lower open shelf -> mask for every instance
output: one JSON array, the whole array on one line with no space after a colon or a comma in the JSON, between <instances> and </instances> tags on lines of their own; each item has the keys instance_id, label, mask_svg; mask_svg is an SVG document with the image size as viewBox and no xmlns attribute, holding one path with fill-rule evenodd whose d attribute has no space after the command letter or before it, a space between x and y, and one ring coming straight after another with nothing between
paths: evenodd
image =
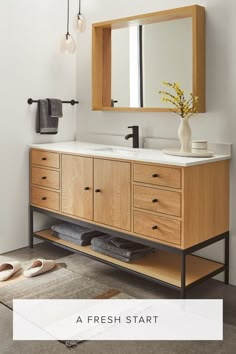
<instances>
[{"instance_id":1,"label":"lower open shelf","mask_svg":"<svg viewBox=\"0 0 236 354\"><path fill-rule=\"evenodd\" d=\"M66 247L81 253L113 265L115 265L130 271L153 278L154 279L167 283L179 288L181 287L181 262L180 255L161 250L157 250L157 252L147 255L137 260L131 262L133 263L126 263L108 256L99 253L92 250L90 246L82 246L76 245L70 242L59 239L53 235L51 229L39 231L34 233L34 236L46 241L50 241L62 247ZM186 287L211 274L224 269L224 264L192 255L186 255Z\"/></svg>"}]
</instances>

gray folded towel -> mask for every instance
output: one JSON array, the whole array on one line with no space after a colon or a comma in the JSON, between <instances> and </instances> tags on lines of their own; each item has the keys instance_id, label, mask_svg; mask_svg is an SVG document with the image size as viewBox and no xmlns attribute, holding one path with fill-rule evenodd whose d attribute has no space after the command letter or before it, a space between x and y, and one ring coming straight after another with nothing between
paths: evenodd
<instances>
[{"instance_id":1,"label":"gray folded towel","mask_svg":"<svg viewBox=\"0 0 236 354\"><path fill-rule=\"evenodd\" d=\"M150 247L134 243L134 247L132 249L128 248L128 249L116 247L113 243L114 237L109 235L105 235L98 238L95 238L91 240L91 245L113 253L129 259L133 259L137 256L141 256L145 255L154 251L154 249Z\"/></svg>"},{"instance_id":2,"label":"gray folded towel","mask_svg":"<svg viewBox=\"0 0 236 354\"><path fill-rule=\"evenodd\" d=\"M151 252L149 251L148 253L144 254L138 253L140 254L133 255L132 258L126 257L116 253L112 252L112 251L101 248L92 244L91 245L91 249L94 251L108 256L122 261L128 263L130 262L138 259L141 258L147 254ZM154 251L153 249L152 252Z\"/></svg>"},{"instance_id":3,"label":"gray folded towel","mask_svg":"<svg viewBox=\"0 0 236 354\"><path fill-rule=\"evenodd\" d=\"M128 263L131 261L130 258L127 258L112 252L107 250L105 250L101 248L97 247L93 245L91 245L91 249L96 252L106 255L111 257L122 261Z\"/></svg>"},{"instance_id":4,"label":"gray folded towel","mask_svg":"<svg viewBox=\"0 0 236 354\"><path fill-rule=\"evenodd\" d=\"M58 99L50 98L46 100L48 100L48 112L50 117L52 118L56 117L57 118L61 118L63 116L62 109L62 101Z\"/></svg>"},{"instance_id":5,"label":"gray folded towel","mask_svg":"<svg viewBox=\"0 0 236 354\"><path fill-rule=\"evenodd\" d=\"M36 132L42 134L57 134L58 130L58 117L50 117L49 114L49 109L48 100L44 99L42 99L38 101L38 106L36 124Z\"/></svg>"},{"instance_id":6,"label":"gray folded towel","mask_svg":"<svg viewBox=\"0 0 236 354\"><path fill-rule=\"evenodd\" d=\"M64 222L64 223L53 225L51 228L53 231L70 237L81 241L83 240L85 241L89 239L90 240L94 237L98 236L99 235L103 235L103 233L101 232L86 228L86 227L81 226L70 223Z\"/></svg>"},{"instance_id":7,"label":"gray folded towel","mask_svg":"<svg viewBox=\"0 0 236 354\"><path fill-rule=\"evenodd\" d=\"M110 240L113 245L119 248L130 249L136 249L143 248L144 246L140 244L136 243L132 241L131 241L116 237L112 237Z\"/></svg>"},{"instance_id":8,"label":"gray folded towel","mask_svg":"<svg viewBox=\"0 0 236 354\"><path fill-rule=\"evenodd\" d=\"M68 241L74 244L81 246L85 246L90 245L91 239L88 238L87 240L83 240L72 237L59 233L58 233L54 231L53 234L55 236L65 241Z\"/></svg>"}]
</instances>

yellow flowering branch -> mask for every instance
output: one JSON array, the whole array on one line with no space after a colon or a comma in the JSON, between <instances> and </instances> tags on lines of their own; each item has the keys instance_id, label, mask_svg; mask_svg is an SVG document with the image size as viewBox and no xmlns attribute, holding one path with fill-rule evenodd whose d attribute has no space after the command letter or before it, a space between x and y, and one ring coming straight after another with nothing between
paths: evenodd
<instances>
[{"instance_id":1,"label":"yellow flowering branch","mask_svg":"<svg viewBox=\"0 0 236 354\"><path fill-rule=\"evenodd\" d=\"M175 106L177 108L169 110L179 115L183 118L187 118L188 119L194 114L198 112L198 97L193 95L192 93L189 94L190 98L186 98L185 96L185 92L184 90L180 88L180 84L179 83L175 83L163 82L163 86L164 85L172 89L174 92L173 94L169 92L165 91L159 91L159 94L162 95L162 102L168 102Z\"/></svg>"}]
</instances>

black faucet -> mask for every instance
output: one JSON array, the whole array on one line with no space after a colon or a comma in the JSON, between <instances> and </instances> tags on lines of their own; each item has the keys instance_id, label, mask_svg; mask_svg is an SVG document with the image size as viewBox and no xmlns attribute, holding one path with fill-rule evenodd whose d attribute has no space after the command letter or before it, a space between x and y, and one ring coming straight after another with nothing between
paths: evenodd
<instances>
[{"instance_id":1,"label":"black faucet","mask_svg":"<svg viewBox=\"0 0 236 354\"><path fill-rule=\"evenodd\" d=\"M129 134L125 136L126 141L127 140L131 138L133 138L133 148L139 148L139 126L130 126L127 128L132 128L133 132L132 134Z\"/></svg>"}]
</instances>

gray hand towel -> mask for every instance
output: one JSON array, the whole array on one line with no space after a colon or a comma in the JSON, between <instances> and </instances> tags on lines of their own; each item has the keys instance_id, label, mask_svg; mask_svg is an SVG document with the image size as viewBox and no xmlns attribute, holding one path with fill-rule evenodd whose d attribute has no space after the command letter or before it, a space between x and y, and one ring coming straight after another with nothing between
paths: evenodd
<instances>
[{"instance_id":1,"label":"gray hand towel","mask_svg":"<svg viewBox=\"0 0 236 354\"><path fill-rule=\"evenodd\" d=\"M68 241L74 244L81 246L85 246L90 245L91 239L83 240L74 238L60 233L54 232L53 231L53 235L65 241Z\"/></svg>"},{"instance_id":2,"label":"gray hand towel","mask_svg":"<svg viewBox=\"0 0 236 354\"><path fill-rule=\"evenodd\" d=\"M54 117L49 117L49 113L48 115L49 109L48 104L48 100L44 99L40 99L38 103L38 107L36 125L36 132L42 134L57 134L58 130L58 118Z\"/></svg>"},{"instance_id":3,"label":"gray hand towel","mask_svg":"<svg viewBox=\"0 0 236 354\"><path fill-rule=\"evenodd\" d=\"M91 240L91 244L96 247L100 248L127 258L132 259L138 255L141 256L150 253L154 251L154 249L150 247L134 243L135 247L131 249L129 247L128 249L116 247L112 242L113 237L109 235L105 235Z\"/></svg>"},{"instance_id":4,"label":"gray hand towel","mask_svg":"<svg viewBox=\"0 0 236 354\"><path fill-rule=\"evenodd\" d=\"M48 100L48 108L49 116L52 118L56 117L57 118L61 118L63 116L62 109L62 101L58 99L50 98L46 100Z\"/></svg>"},{"instance_id":5,"label":"gray hand towel","mask_svg":"<svg viewBox=\"0 0 236 354\"><path fill-rule=\"evenodd\" d=\"M136 243L135 242L120 238L116 237L112 237L110 240L113 245L119 248L122 248L127 250L130 249L138 249L142 248L142 250L144 246L140 244Z\"/></svg>"},{"instance_id":6,"label":"gray hand towel","mask_svg":"<svg viewBox=\"0 0 236 354\"><path fill-rule=\"evenodd\" d=\"M119 255L107 250L105 250L96 246L92 245L91 244L91 249L96 252L99 253L103 254L108 256L122 261L127 263L130 262L130 259L126 257Z\"/></svg>"},{"instance_id":7,"label":"gray hand towel","mask_svg":"<svg viewBox=\"0 0 236 354\"><path fill-rule=\"evenodd\" d=\"M55 232L62 234L63 234L72 238L78 239L82 241L83 240L91 239L96 236L101 235L103 235L103 233L98 231L92 230L94 229L89 229L85 227L66 222L58 224L52 226L51 229Z\"/></svg>"},{"instance_id":8,"label":"gray hand towel","mask_svg":"<svg viewBox=\"0 0 236 354\"><path fill-rule=\"evenodd\" d=\"M80 235L77 237L68 236L67 234L59 233L55 231L53 231L53 235L64 240L81 245L82 246L89 245L94 237L98 237L101 235L97 233L96 234L91 232L90 234L86 234Z\"/></svg>"},{"instance_id":9,"label":"gray hand towel","mask_svg":"<svg viewBox=\"0 0 236 354\"><path fill-rule=\"evenodd\" d=\"M127 257L123 255L118 254L109 250L106 250L95 245L92 245L91 243L91 249L94 251L108 256L122 261L128 263L135 260L139 259L143 257L147 254L151 252L150 250L148 253L142 254L141 253L133 255L132 257Z\"/></svg>"}]
</instances>

